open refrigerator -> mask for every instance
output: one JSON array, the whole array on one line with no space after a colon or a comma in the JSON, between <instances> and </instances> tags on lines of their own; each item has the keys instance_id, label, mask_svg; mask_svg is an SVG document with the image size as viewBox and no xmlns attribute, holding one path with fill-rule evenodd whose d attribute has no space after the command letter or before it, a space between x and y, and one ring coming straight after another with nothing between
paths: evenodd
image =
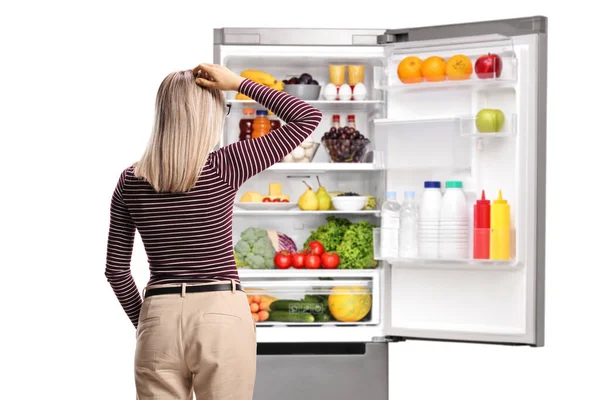
<instances>
[{"instance_id":1,"label":"open refrigerator","mask_svg":"<svg viewBox=\"0 0 600 400\"><path fill-rule=\"evenodd\" d=\"M462 181L469 208L469 232L473 231L473 206L483 189L492 201L500 190L511 206L510 222L511 250L509 259L381 259L376 248L377 268L353 269L238 269L247 295L296 300L311 296L324 296L348 288L371 297L369 313L359 321L320 320L285 322L262 321L257 323L258 359L256 399L303 398L388 399L388 343L416 339L538 346L544 345L545 194L547 18L535 17L405 29L315 29L223 28L214 30L214 61L238 73L248 69L262 70L282 80L308 73L324 87L330 80L328 65L365 65L363 82L368 92L365 100L325 100L322 95L310 102L323 112L323 120L311 138L318 143L331 126L332 115L355 115L356 127L371 143L362 163L332 163L325 148L320 146L311 162L291 163L281 162L249 180L238 192L238 196L249 191L264 193L271 182L281 183L283 191L295 200L307 189L303 181L317 187L316 176L328 191L353 192L375 196L376 208L351 212L286 209L234 208L234 244L246 228L259 227L287 234L300 248L315 228L325 223L328 215L346 219L353 223L367 221L378 227L386 191L415 191L418 200L425 181ZM469 79L402 83L398 76L398 64L406 57L440 56L446 59L458 54L466 55L474 65L478 57L492 53L502 57L502 75L480 80L474 71ZM261 106L230 93L231 112L227 119L221 145L239 141L239 122L244 108ZM493 134L478 132L475 115L483 109L502 109L506 119L501 131ZM382 231L373 229L375 247Z\"/></svg>"}]
</instances>

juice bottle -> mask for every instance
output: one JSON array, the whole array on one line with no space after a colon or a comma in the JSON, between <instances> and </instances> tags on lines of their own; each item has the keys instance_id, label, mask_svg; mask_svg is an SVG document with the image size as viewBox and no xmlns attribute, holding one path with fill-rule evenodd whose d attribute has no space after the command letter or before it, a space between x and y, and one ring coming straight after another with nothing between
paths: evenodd
<instances>
[{"instance_id":1,"label":"juice bottle","mask_svg":"<svg viewBox=\"0 0 600 400\"><path fill-rule=\"evenodd\" d=\"M500 189L498 199L494 201L491 207L490 236L490 259L495 260L509 260L511 252L510 247L510 207L507 202L507 201L502 198L502 192Z\"/></svg>"},{"instance_id":2,"label":"juice bottle","mask_svg":"<svg viewBox=\"0 0 600 400\"><path fill-rule=\"evenodd\" d=\"M270 133L271 124L268 118L268 114L267 110L256 110L256 117L253 122L252 127L252 138L258 138L266 135Z\"/></svg>"},{"instance_id":3,"label":"juice bottle","mask_svg":"<svg viewBox=\"0 0 600 400\"><path fill-rule=\"evenodd\" d=\"M252 139L252 127L255 115L254 108L243 108L243 115L240 121L239 126L240 130L239 139L240 140Z\"/></svg>"},{"instance_id":4,"label":"juice bottle","mask_svg":"<svg viewBox=\"0 0 600 400\"><path fill-rule=\"evenodd\" d=\"M279 119L275 116L269 116L270 126L270 132L280 128L281 127L281 123Z\"/></svg>"}]
</instances>

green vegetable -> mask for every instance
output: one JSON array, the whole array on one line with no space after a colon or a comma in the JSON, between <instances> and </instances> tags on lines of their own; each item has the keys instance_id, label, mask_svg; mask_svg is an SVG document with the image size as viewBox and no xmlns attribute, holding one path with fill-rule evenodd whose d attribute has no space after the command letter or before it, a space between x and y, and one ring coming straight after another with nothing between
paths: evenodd
<instances>
[{"instance_id":1,"label":"green vegetable","mask_svg":"<svg viewBox=\"0 0 600 400\"><path fill-rule=\"evenodd\" d=\"M253 269L274 269L274 262L275 250L266 230L261 228L248 228L242 232L241 237L234 248L235 253L236 265L241 266L248 266Z\"/></svg>"},{"instance_id":2,"label":"green vegetable","mask_svg":"<svg viewBox=\"0 0 600 400\"><path fill-rule=\"evenodd\" d=\"M272 311L269 316L268 321L287 322L314 322L315 318L312 314L308 313L293 313L285 311Z\"/></svg>"},{"instance_id":3,"label":"green vegetable","mask_svg":"<svg viewBox=\"0 0 600 400\"><path fill-rule=\"evenodd\" d=\"M273 311L286 311L292 313L320 313L324 312L325 308L324 304L319 302L318 303L312 302L303 301L285 300L276 300L270 304L269 308Z\"/></svg>"},{"instance_id":4,"label":"green vegetable","mask_svg":"<svg viewBox=\"0 0 600 400\"><path fill-rule=\"evenodd\" d=\"M366 221L361 221L350 226L345 233L342 241L336 250L340 258L339 269L362 269L373 268L377 266L377 262L374 258L373 241L373 224Z\"/></svg>"},{"instance_id":5,"label":"green vegetable","mask_svg":"<svg viewBox=\"0 0 600 400\"><path fill-rule=\"evenodd\" d=\"M304 244L304 248L308 248L308 245L311 241L316 240L322 243L326 251L338 253L340 260L339 269L360 269L375 268L378 262L374 259L373 246L373 224L366 221L362 221L353 224L347 219L332 216L327 218L327 223L318 227L315 231L311 232L309 237Z\"/></svg>"},{"instance_id":6,"label":"green vegetable","mask_svg":"<svg viewBox=\"0 0 600 400\"><path fill-rule=\"evenodd\" d=\"M327 296L319 295L305 295L304 297L304 301L306 302L319 303L327 303Z\"/></svg>"},{"instance_id":7,"label":"green vegetable","mask_svg":"<svg viewBox=\"0 0 600 400\"><path fill-rule=\"evenodd\" d=\"M333 216L326 217L327 223L318 227L317 230L312 232L304 244L304 248L307 249L310 242L315 240L320 242L324 247L327 252L335 251L340 244L347 230L352 224L350 221L344 218L340 218Z\"/></svg>"},{"instance_id":8,"label":"green vegetable","mask_svg":"<svg viewBox=\"0 0 600 400\"><path fill-rule=\"evenodd\" d=\"M315 317L315 321L320 322L328 322L332 320L332 316L328 313L324 313L320 314L315 314L314 317Z\"/></svg>"}]
</instances>

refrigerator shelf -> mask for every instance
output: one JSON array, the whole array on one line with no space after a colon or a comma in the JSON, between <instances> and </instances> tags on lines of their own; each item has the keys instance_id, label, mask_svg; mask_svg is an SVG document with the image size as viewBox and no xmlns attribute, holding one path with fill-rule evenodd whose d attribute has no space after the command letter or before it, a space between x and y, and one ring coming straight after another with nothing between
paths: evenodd
<instances>
[{"instance_id":1,"label":"refrigerator shelf","mask_svg":"<svg viewBox=\"0 0 600 400\"><path fill-rule=\"evenodd\" d=\"M344 211L333 210L319 211L303 211L299 209L285 210L275 210L261 211L247 210L233 209L233 216L300 216L307 215L305 216L332 215L349 215L372 216L379 217L381 211L377 210Z\"/></svg>"},{"instance_id":2,"label":"refrigerator shelf","mask_svg":"<svg viewBox=\"0 0 600 400\"><path fill-rule=\"evenodd\" d=\"M305 100L305 102L314 106L320 109L323 108L332 108L355 109L366 109L384 104L384 100L350 100L346 101L336 100ZM231 104L233 108L256 107L256 106L261 107L261 105L252 100L227 100L227 102Z\"/></svg>"},{"instance_id":3,"label":"refrigerator shelf","mask_svg":"<svg viewBox=\"0 0 600 400\"><path fill-rule=\"evenodd\" d=\"M384 169L383 165L375 163L324 163L320 162L310 163L283 163L278 163L268 168L268 171L295 172L318 172L322 173L332 171L346 171L350 172L371 171L380 171Z\"/></svg>"},{"instance_id":4,"label":"refrigerator shelf","mask_svg":"<svg viewBox=\"0 0 600 400\"><path fill-rule=\"evenodd\" d=\"M348 323L336 321L320 322L308 322L304 323L294 322L286 322L270 321L265 321L255 323L257 327L284 327L288 328L295 327L344 327L346 328L351 327L371 325L377 325L377 323L372 321L348 322Z\"/></svg>"},{"instance_id":5,"label":"refrigerator shelf","mask_svg":"<svg viewBox=\"0 0 600 400\"><path fill-rule=\"evenodd\" d=\"M246 268L238 268L238 273L243 284L245 279L274 278L290 278L294 279L317 278L371 278L381 273L379 268L361 270L361 269L294 269L294 268L279 270L281 269L261 270Z\"/></svg>"}]
</instances>

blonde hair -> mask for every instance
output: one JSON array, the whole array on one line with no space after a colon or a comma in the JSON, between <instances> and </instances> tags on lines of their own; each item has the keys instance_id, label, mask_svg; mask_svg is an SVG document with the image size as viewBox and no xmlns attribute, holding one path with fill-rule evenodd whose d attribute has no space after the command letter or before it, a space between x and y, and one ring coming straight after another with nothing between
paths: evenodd
<instances>
[{"instance_id":1,"label":"blonde hair","mask_svg":"<svg viewBox=\"0 0 600 400\"><path fill-rule=\"evenodd\" d=\"M192 70L172 72L161 83L156 98L154 127L147 147L141 158L135 165L135 175L147 180L157 192L186 192L193 188L206 162L210 152L216 147L219 142L225 118L225 100L221 90L205 88L197 85Z\"/></svg>"}]
</instances>

